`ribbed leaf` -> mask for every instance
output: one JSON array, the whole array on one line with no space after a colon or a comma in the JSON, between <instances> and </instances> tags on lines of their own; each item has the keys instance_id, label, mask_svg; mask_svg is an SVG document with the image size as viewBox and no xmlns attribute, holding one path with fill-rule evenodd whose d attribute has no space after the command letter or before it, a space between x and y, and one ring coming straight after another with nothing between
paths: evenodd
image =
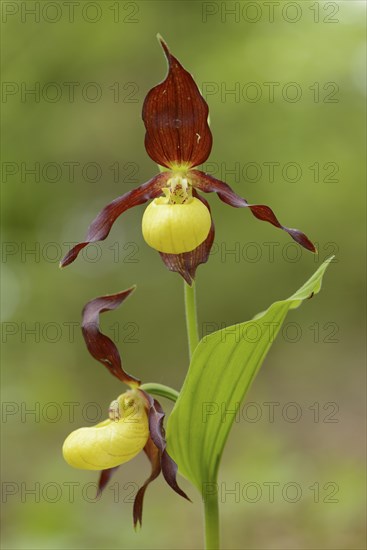
<instances>
[{"instance_id":1,"label":"ribbed leaf","mask_svg":"<svg viewBox=\"0 0 367 550\"><path fill-rule=\"evenodd\" d=\"M297 308L301 303L319 292L324 273L332 258L324 262L312 277L294 294L290 298L273 303L266 311L259 314L250 321L232 326L213 333L202 339L194 352L188 374L181 392L168 421L167 430L168 451L179 466L179 471L193 483L201 492L205 491L206 484L216 482L219 464L226 440L235 417L233 412L245 396L281 326L289 310Z\"/></svg>"}]
</instances>

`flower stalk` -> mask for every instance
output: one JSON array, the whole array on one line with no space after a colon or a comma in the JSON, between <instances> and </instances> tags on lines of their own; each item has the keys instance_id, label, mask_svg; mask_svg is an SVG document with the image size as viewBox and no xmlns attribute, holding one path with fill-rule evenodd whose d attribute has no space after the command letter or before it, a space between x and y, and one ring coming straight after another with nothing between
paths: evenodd
<instances>
[{"instance_id":1,"label":"flower stalk","mask_svg":"<svg viewBox=\"0 0 367 550\"><path fill-rule=\"evenodd\" d=\"M219 515L218 492L216 491L205 496L204 505L205 529L205 546L206 550L220 550L219 531ZM198 326L195 283L193 282L191 286L184 282L185 309L186 317L186 321L190 360L199 342Z\"/></svg>"},{"instance_id":2,"label":"flower stalk","mask_svg":"<svg viewBox=\"0 0 367 550\"><path fill-rule=\"evenodd\" d=\"M155 395L166 398L174 402L176 402L180 393L169 386L158 383L145 383L140 386L140 389L150 394Z\"/></svg>"},{"instance_id":3,"label":"flower stalk","mask_svg":"<svg viewBox=\"0 0 367 550\"><path fill-rule=\"evenodd\" d=\"M185 311L186 315L186 323L188 340L189 352L191 358L194 351L199 342L198 325L197 317L196 300L196 292L195 283L193 282L191 286L184 282Z\"/></svg>"},{"instance_id":4,"label":"flower stalk","mask_svg":"<svg viewBox=\"0 0 367 550\"><path fill-rule=\"evenodd\" d=\"M219 516L218 491L208 494L205 498L204 508L205 516L205 546L206 550L220 550Z\"/></svg>"}]
</instances>

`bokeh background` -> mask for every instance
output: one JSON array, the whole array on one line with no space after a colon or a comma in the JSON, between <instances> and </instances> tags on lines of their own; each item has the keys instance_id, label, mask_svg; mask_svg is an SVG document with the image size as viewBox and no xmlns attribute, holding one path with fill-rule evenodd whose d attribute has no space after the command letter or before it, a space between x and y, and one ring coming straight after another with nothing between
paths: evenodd
<instances>
[{"instance_id":1,"label":"bokeh background","mask_svg":"<svg viewBox=\"0 0 367 550\"><path fill-rule=\"evenodd\" d=\"M70 469L61 456L61 443L71 430L104 419L109 404L124 388L87 354L78 326L82 306L91 298L138 284L138 290L120 310L105 315L101 324L119 345L126 369L145 380L181 387L188 364L181 279L167 271L156 252L144 245L140 225L144 206L128 212L115 225L108 240L91 249L66 270L58 270L58 261L71 243L83 238L88 224L106 203L152 176L158 169L145 153L141 105L148 90L165 77L166 64L154 35L159 31L186 68L193 73L209 104L215 145L205 169L226 180L250 201L270 204L285 225L302 228L319 246L317 257L297 248L282 232L253 218L248 211L231 209L209 196L216 223L216 243L209 264L198 268L197 289L202 333L253 317L273 301L292 294L329 255L336 254L319 296L288 316L286 328L275 343L232 430L220 471L220 486L223 548L230 549L365 549L364 418L364 325L365 29L365 2L238 2L112 1L81 2L3 2L3 170L2 321L3 547L8 549L161 548L193 549L202 548L202 509L199 495L183 478L181 482L195 503L183 502L160 479L147 489L143 529L136 534L132 527L132 497L150 469L143 454L119 470L100 501L92 502L96 474ZM274 497L269 499L269 483L274 485ZM268 163L275 163L273 178Z\"/></svg>"}]
</instances>

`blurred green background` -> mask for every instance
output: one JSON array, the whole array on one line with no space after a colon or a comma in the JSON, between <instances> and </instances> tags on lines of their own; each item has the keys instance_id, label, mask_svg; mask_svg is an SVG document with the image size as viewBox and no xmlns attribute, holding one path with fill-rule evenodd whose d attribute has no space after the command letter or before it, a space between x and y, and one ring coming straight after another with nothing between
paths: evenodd
<instances>
[{"instance_id":1,"label":"blurred green background","mask_svg":"<svg viewBox=\"0 0 367 550\"><path fill-rule=\"evenodd\" d=\"M68 432L106 417L108 405L124 388L88 355L77 325L83 305L97 295L116 292L136 283L139 289L120 310L105 315L101 325L117 341L127 370L147 380L181 387L188 364L181 279L166 270L157 253L144 245L140 226L143 206L127 212L115 225L107 241L89 251L63 272L56 265L71 243L82 239L93 216L107 203L158 172L145 151L141 107L147 91L165 77L166 64L154 35L159 31L186 68L191 71L209 103L214 144L206 169L222 177L249 201L270 204L285 225L301 228L319 245L318 257L297 248L286 234L253 218L248 211L232 209L209 196L216 222L216 243L209 263L198 268L197 283L199 312L202 332L248 319L277 299L291 295L329 255L336 253L336 262L328 269L321 294L287 317L286 328L273 347L249 395L239 421L233 427L220 470L220 486L223 548L234 549L365 549L364 410L364 302L365 20L365 2L193 2L157 1L107 2L3 2L3 168L2 322L3 547L8 549L161 548L194 549L202 547L202 508L199 495L181 478L181 483L195 503L189 504L175 495L161 479L150 486L146 494L143 529L136 534L132 527L132 496L150 468L143 454L119 470L100 501L92 503L95 474L71 469L61 457L61 445ZM274 485L274 498L269 498L269 483ZM273 179L268 165L275 162ZM274 422L268 414L274 406Z\"/></svg>"}]
</instances>

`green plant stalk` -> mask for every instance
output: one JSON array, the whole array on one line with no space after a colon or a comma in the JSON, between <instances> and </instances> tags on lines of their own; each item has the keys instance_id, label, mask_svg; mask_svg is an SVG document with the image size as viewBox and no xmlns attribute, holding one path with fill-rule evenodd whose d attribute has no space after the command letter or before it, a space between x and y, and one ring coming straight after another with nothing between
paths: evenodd
<instances>
[{"instance_id":1,"label":"green plant stalk","mask_svg":"<svg viewBox=\"0 0 367 550\"><path fill-rule=\"evenodd\" d=\"M145 391L148 393L166 398L174 402L176 402L179 395L179 392L168 386L158 383L145 383L138 388Z\"/></svg>"},{"instance_id":2,"label":"green plant stalk","mask_svg":"<svg viewBox=\"0 0 367 550\"><path fill-rule=\"evenodd\" d=\"M218 493L216 490L216 492L205 496L204 510L205 522L205 546L206 550L220 550L219 537L219 516ZM190 287L185 281L184 285L185 307L187 332L190 358L191 359L193 353L199 342L198 324L197 315L195 282Z\"/></svg>"},{"instance_id":3,"label":"green plant stalk","mask_svg":"<svg viewBox=\"0 0 367 550\"><path fill-rule=\"evenodd\" d=\"M205 496L204 508L205 516L205 546L206 550L220 550L219 522L219 515L218 494L218 490L213 493L209 494Z\"/></svg>"},{"instance_id":4,"label":"green plant stalk","mask_svg":"<svg viewBox=\"0 0 367 550\"><path fill-rule=\"evenodd\" d=\"M194 351L199 342L198 327L197 315L196 306L196 296L195 283L193 282L191 286L184 282L185 309L186 317L186 322L188 341L190 357L190 360Z\"/></svg>"}]
</instances>

